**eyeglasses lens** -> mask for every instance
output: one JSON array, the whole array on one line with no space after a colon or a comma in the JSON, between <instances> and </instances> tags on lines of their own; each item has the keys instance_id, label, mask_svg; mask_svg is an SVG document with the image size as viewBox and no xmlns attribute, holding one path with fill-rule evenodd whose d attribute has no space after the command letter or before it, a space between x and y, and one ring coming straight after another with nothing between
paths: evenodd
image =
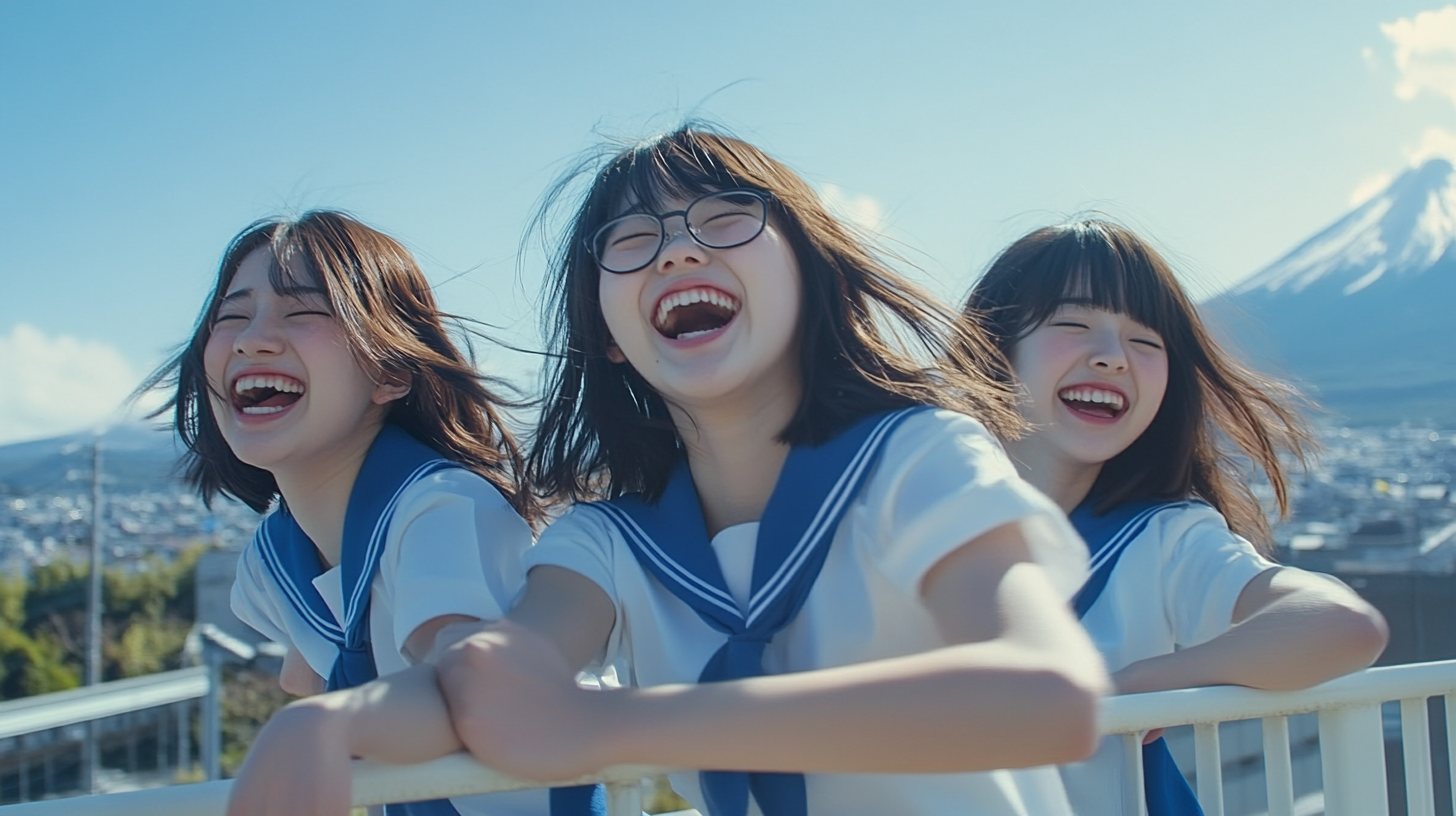
<instances>
[{"instance_id":1,"label":"eyeglasses lens","mask_svg":"<svg viewBox=\"0 0 1456 816\"><path fill-rule=\"evenodd\" d=\"M699 199L693 203L687 213L687 225L699 242L711 248L726 248L736 246L750 241L762 230L765 220L765 206L762 197L748 193L733 191L728 191Z\"/></svg>"},{"instance_id":2,"label":"eyeglasses lens","mask_svg":"<svg viewBox=\"0 0 1456 816\"><path fill-rule=\"evenodd\" d=\"M631 271L644 267L652 261L662 245L662 223L654 216L638 214L625 216L609 222L597 233L594 242L594 253L600 265L609 271Z\"/></svg>"},{"instance_id":3,"label":"eyeglasses lens","mask_svg":"<svg viewBox=\"0 0 1456 816\"><path fill-rule=\"evenodd\" d=\"M729 248L749 242L762 231L766 221L766 204L762 197L751 192L730 190L705 196L691 203L684 216L687 228L698 243L710 248ZM594 256L604 269L615 272L631 272L652 263L664 242L662 218L646 214L632 214L610 221L599 230L593 241Z\"/></svg>"}]
</instances>

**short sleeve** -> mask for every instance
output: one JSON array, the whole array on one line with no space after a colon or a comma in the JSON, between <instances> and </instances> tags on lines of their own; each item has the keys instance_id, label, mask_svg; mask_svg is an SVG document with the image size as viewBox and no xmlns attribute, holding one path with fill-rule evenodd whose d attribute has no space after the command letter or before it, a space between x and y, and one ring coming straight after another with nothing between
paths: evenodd
<instances>
[{"instance_id":1,"label":"short sleeve","mask_svg":"<svg viewBox=\"0 0 1456 816\"><path fill-rule=\"evenodd\" d=\"M241 554L238 560L236 576L230 592L230 605L235 615L244 623L270 640L279 643L287 644L291 642L284 629L282 618L268 594L261 560L255 546L250 544Z\"/></svg>"},{"instance_id":2,"label":"short sleeve","mask_svg":"<svg viewBox=\"0 0 1456 816\"><path fill-rule=\"evenodd\" d=\"M1173 542L1164 565L1164 597L1168 605L1166 612L1174 630L1175 643L1180 649L1206 642L1231 628L1234 608L1242 591L1255 576L1276 565L1259 554L1250 542L1230 531L1221 513L1201 505L1167 521L1169 528L1163 531L1164 540Z\"/></svg>"},{"instance_id":3,"label":"short sleeve","mask_svg":"<svg viewBox=\"0 0 1456 816\"><path fill-rule=\"evenodd\" d=\"M493 486L474 473L456 468L435 473L408 489L394 517L380 571L393 611L394 642L401 647L419 626L436 617L453 614L491 620L504 616L525 584L520 559L532 541L529 527Z\"/></svg>"},{"instance_id":4,"label":"short sleeve","mask_svg":"<svg viewBox=\"0 0 1456 816\"><path fill-rule=\"evenodd\" d=\"M976 420L950 411L923 411L907 419L892 437L864 493L864 508L876 518L878 552L873 555L883 572L905 593L918 593L921 580L936 563L966 543L1005 523L1034 517L1044 519L1054 534L1033 541L1032 558L1043 567L1059 592L1069 599L1086 577L1087 550L1058 506L1020 477L998 441Z\"/></svg>"},{"instance_id":5,"label":"short sleeve","mask_svg":"<svg viewBox=\"0 0 1456 816\"><path fill-rule=\"evenodd\" d=\"M578 505L571 508L543 531L538 541L524 556L523 562L527 571L536 566L558 566L578 573L600 586L615 603L617 598L614 585L612 551L614 538L610 523L602 512L587 505Z\"/></svg>"},{"instance_id":6,"label":"short sleeve","mask_svg":"<svg viewBox=\"0 0 1456 816\"><path fill-rule=\"evenodd\" d=\"M536 543L522 559L526 572L537 566L557 566L582 575L602 589L614 605L614 623L605 648L588 670L601 670L615 659L621 648L624 616L615 578L613 557L615 537L612 525L603 512L586 505L578 505L569 509L543 531Z\"/></svg>"}]
</instances>

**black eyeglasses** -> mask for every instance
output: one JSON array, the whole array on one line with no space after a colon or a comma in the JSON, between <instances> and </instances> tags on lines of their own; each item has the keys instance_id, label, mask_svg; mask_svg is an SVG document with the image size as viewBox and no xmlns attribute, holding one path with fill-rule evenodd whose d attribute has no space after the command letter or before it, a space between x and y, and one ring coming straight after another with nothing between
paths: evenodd
<instances>
[{"instance_id":1,"label":"black eyeglasses","mask_svg":"<svg viewBox=\"0 0 1456 816\"><path fill-rule=\"evenodd\" d=\"M771 194L749 189L733 189L706 194L690 202L684 210L658 214L633 213L610 220L597 229L587 241L587 249L602 270L617 274L626 274L645 268L654 261L670 237L665 220L678 216L683 217L688 234L703 247L725 249L748 243L758 236L765 226Z\"/></svg>"}]
</instances>

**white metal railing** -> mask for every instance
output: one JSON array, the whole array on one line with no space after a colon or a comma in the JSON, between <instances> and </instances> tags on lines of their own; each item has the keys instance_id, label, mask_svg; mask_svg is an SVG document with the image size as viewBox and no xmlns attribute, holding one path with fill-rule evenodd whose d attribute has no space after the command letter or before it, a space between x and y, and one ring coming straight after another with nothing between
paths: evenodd
<instances>
[{"instance_id":1,"label":"white metal railing","mask_svg":"<svg viewBox=\"0 0 1456 816\"><path fill-rule=\"evenodd\" d=\"M1388 809L1381 703L1399 700L1407 809L1409 816L1435 816L1435 798L1427 707L1429 698L1439 696L1445 699L1447 746L1456 745L1456 660L1369 669L1298 692L1267 692L1231 686L1180 690L1107 699L1103 712L1103 733L1122 735L1132 789L1141 800L1141 734L1150 728L1190 724L1194 726L1197 794L1206 816L1224 816L1218 724L1224 721L1262 719L1269 816L1293 816L1294 798L1287 716L1318 711L1320 748L1326 816L1386 816ZM1456 781L1456 750L1448 750L1452 781ZM1145 804L1136 800L1129 816L1144 816Z\"/></svg>"},{"instance_id":2,"label":"white metal railing","mask_svg":"<svg viewBox=\"0 0 1456 816\"><path fill-rule=\"evenodd\" d=\"M1409 816L1435 816L1427 700L1438 695L1445 699L1448 746L1456 744L1456 660L1370 669L1299 692L1267 692L1235 687L1202 688L1115 697L1105 701L1102 713L1103 733L1122 736L1127 750L1131 789L1141 798L1141 734L1154 727L1194 725L1198 795L1207 816L1224 816L1218 722L1262 718L1270 816L1293 816L1294 804L1287 716L1318 711L1326 816L1381 816L1388 813L1381 703L1399 700ZM387 766L361 761L354 763L353 800L356 806L540 787L539 783L520 782L486 768L462 754L414 766ZM231 782L221 781L104 796L55 800L0 808L0 816L222 816ZM640 779L666 769L623 766L597 776L552 784L608 783L610 815L635 816L641 812ZM1456 751L1448 751L1452 780L1456 782ZM1146 813L1142 802L1134 801L1133 816Z\"/></svg>"},{"instance_id":3,"label":"white metal railing","mask_svg":"<svg viewBox=\"0 0 1456 816\"><path fill-rule=\"evenodd\" d=\"M206 667L194 667L169 672L115 681L82 688L14 700L0 703L0 739L41 731L204 697L211 688Z\"/></svg>"}]
</instances>

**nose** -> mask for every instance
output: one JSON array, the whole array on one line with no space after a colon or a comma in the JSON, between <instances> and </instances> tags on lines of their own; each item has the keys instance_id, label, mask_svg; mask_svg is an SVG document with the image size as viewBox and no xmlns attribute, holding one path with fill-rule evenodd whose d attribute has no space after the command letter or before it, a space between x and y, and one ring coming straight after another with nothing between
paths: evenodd
<instances>
[{"instance_id":1,"label":"nose","mask_svg":"<svg viewBox=\"0 0 1456 816\"><path fill-rule=\"evenodd\" d=\"M1098 371L1112 373L1119 373L1127 370L1128 366L1127 356L1121 339L1116 332L1108 331L1097 332L1089 359L1089 365Z\"/></svg>"},{"instance_id":2,"label":"nose","mask_svg":"<svg viewBox=\"0 0 1456 816\"><path fill-rule=\"evenodd\" d=\"M283 344L279 325L268 315L264 313L256 315L247 321L246 325L235 335L233 342L233 350L235 354L246 357L264 356L281 353Z\"/></svg>"},{"instance_id":3,"label":"nose","mask_svg":"<svg viewBox=\"0 0 1456 816\"><path fill-rule=\"evenodd\" d=\"M706 262L706 248L696 241L692 235L683 216L674 216L663 223L666 234L657 259L658 270L662 272L679 271L681 267L694 268ZM671 224L681 225L674 229L668 229Z\"/></svg>"}]
</instances>

